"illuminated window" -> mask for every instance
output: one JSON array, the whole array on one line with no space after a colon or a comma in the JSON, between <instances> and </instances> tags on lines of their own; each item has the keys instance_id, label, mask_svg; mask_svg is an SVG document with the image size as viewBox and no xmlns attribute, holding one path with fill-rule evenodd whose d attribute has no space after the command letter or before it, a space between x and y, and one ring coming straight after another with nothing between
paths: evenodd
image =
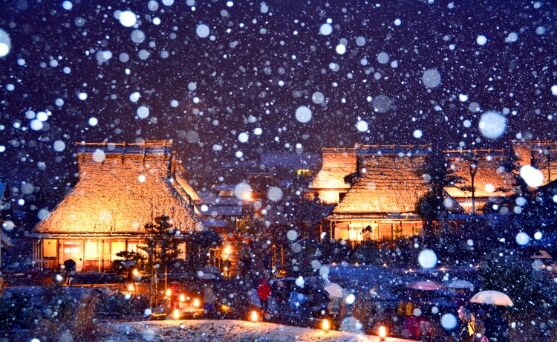
<instances>
[{"instance_id":1,"label":"illuminated window","mask_svg":"<svg viewBox=\"0 0 557 342\"><path fill-rule=\"evenodd\" d=\"M147 257L148 256L147 252L139 248L138 246L145 246L146 244L145 242L135 241L128 241L128 246L127 250L130 252L135 252L142 256Z\"/></svg>"},{"instance_id":2,"label":"illuminated window","mask_svg":"<svg viewBox=\"0 0 557 342\"><path fill-rule=\"evenodd\" d=\"M308 177L312 175L312 171L307 169L298 169L296 173L297 173L297 176L304 176Z\"/></svg>"},{"instance_id":3,"label":"illuminated window","mask_svg":"<svg viewBox=\"0 0 557 342\"><path fill-rule=\"evenodd\" d=\"M118 253L126 250L125 246L125 242L121 241L112 241L111 244L111 256L110 260L122 259L121 258L116 255Z\"/></svg>"},{"instance_id":4,"label":"illuminated window","mask_svg":"<svg viewBox=\"0 0 557 342\"><path fill-rule=\"evenodd\" d=\"M53 239L45 239L43 242L43 256L48 258L49 257L56 257L57 255L57 240Z\"/></svg>"},{"instance_id":5,"label":"illuminated window","mask_svg":"<svg viewBox=\"0 0 557 342\"><path fill-rule=\"evenodd\" d=\"M71 241L64 241L63 244L63 253L66 254L75 255L79 254L81 249L81 245L79 242Z\"/></svg>"},{"instance_id":6,"label":"illuminated window","mask_svg":"<svg viewBox=\"0 0 557 342\"><path fill-rule=\"evenodd\" d=\"M93 260L97 259L99 254L98 243L95 241L87 241L85 244L85 259L88 260Z\"/></svg>"}]
</instances>

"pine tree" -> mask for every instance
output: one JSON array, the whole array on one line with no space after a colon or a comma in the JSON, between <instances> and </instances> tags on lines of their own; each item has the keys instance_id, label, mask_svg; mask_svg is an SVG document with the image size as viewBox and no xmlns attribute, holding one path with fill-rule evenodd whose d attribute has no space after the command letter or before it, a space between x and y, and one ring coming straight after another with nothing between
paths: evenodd
<instances>
[{"instance_id":1,"label":"pine tree","mask_svg":"<svg viewBox=\"0 0 557 342\"><path fill-rule=\"evenodd\" d=\"M454 171L449 168L443 151L437 147L432 147L427 156L423 168L418 170L419 174L423 176L425 181L429 184L429 191L421 197L416 205L416 211L422 218L424 225L424 236L432 236L437 222L441 218L446 216L447 210L444 202L446 195L445 188L456 186L464 181L461 176L456 175Z\"/></svg>"}]
</instances>

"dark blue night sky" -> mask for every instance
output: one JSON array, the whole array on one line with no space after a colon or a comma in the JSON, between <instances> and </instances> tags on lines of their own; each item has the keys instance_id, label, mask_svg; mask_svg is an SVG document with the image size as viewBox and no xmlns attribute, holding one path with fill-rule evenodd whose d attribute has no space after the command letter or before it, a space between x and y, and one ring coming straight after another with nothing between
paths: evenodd
<instances>
[{"instance_id":1,"label":"dark blue night sky","mask_svg":"<svg viewBox=\"0 0 557 342\"><path fill-rule=\"evenodd\" d=\"M172 139L199 190L229 176L220 166L223 160L257 160L261 152L319 152L321 147L351 147L357 142L373 144L414 144L435 143L451 148L498 147L513 139L555 140L557 96L557 4L552 1L299 1L280 0L262 1L181 0L149 1L45 1L21 0L0 2L0 42L10 49L0 60L0 172L25 195L24 209L51 207L76 182L75 141L135 141L143 139ZM505 123L502 135L490 139L479 131L481 115L492 111ZM131 27L119 16L127 10L136 15ZM35 190L21 190L30 182Z\"/></svg>"}]
</instances>

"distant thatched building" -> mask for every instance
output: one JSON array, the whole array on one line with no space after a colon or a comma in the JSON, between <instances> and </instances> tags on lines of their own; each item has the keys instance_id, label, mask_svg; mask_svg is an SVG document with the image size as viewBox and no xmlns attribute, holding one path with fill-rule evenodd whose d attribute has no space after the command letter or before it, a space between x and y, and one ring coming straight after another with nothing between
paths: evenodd
<instances>
[{"instance_id":1,"label":"distant thatched building","mask_svg":"<svg viewBox=\"0 0 557 342\"><path fill-rule=\"evenodd\" d=\"M462 178L462 182L458 186L452 187L447 187L446 190L464 209L467 214L473 213L480 214L487 203L497 203L500 199L511 195L515 189L514 177L512 173L508 168L507 152L504 150L475 150L471 151L445 151L448 167L456 175Z\"/></svg>"},{"instance_id":2,"label":"distant thatched building","mask_svg":"<svg viewBox=\"0 0 557 342\"><path fill-rule=\"evenodd\" d=\"M179 166L175 161L170 141L146 141L142 143L127 144L101 143L78 143L77 156L79 167L79 181L72 192L66 196L53 212L35 227L33 234L38 242L34 251L35 259L40 267L55 268L69 258L77 262L77 271L98 270L106 270L117 257L116 253L123 251L138 251L137 245L143 244L146 235L145 224L154 222L154 218L163 215L169 216L175 228L184 233L194 231L205 230L193 203L199 198L177 171Z\"/></svg>"},{"instance_id":3,"label":"distant thatched building","mask_svg":"<svg viewBox=\"0 0 557 342\"><path fill-rule=\"evenodd\" d=\"M513 149L520 160L522 165L531 165L537 168L543 175L543 184L547 184L557 179L557 142L553 141L530 141L524 142L520 141L514 143Z\"/></svg>"},{"instance_id":4,"label":"distant thatched building","mask_svg":"<svg viewBox=\"0 0 557 342\"><path fill-rule=\"evenodd\" d=\"M330 226L323 229L336 239L358 240L369 239L389 239L422 233L422 219L417 213L416 204L429 190L431 184L425 181L419 170L427 169L426 164L431 153L430 146L370 145L357 145L353 148L323 148L323 165L310 186L308 193L317 195L321 203L336 205L331 214L326 218ZM528 141L527 142L513 142L512 151L500 150L465 150L443 151L448 173L460 179L460 183L444 187L444 197L449 215L446 219L464 219L471 214L482 214L485 208L498 208L497 204L517 193L517 174L522 167L531 166L540 172L541 186L557 179L557 142Z\"/></svg>"},{"instance_id":5,"label":"distant thatched building","mask_svg":"<svg viewBox=\"0 0 557 342\"><path fill-rule=\"evenodd\" d=\"M429 187L419 172L425 165L428 153L427 146L383 146L357 145L355 151L356 162L354 164L355 175L344 179L348 181L355 179L354 183L347 192L328 218L330 225L330 233L336 239L358 240L368 239L379 240L418 234L422 231L422 220L416 213L416 204L420 198L428 192ZM322 183L327 183L323 178Z\"/></svg>"},{"instance_id":6,"label":"distant thatched building","mask_svg":"<svg viewBox=\"0 0 557 342\"><path fill-rule=\"evenodd\" d=\"M310 184L309 189L312 193L311 199L315 193L320 201L325 204L337 204L341 201L348 190L352 186L346 182L344 178L356 172L357 168L356 155L356 148L323 148L322 153L322 167Z\"/></svg>"}]
</instances>

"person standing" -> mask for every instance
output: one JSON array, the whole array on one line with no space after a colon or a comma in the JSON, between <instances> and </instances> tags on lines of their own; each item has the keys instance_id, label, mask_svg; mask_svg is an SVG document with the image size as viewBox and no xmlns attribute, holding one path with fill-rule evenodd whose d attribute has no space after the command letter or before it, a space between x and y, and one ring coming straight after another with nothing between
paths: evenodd
<instances>
[{"instance_id":1,"label":"person standing","mask_svg":"<svg viewBox=\"0 0 557 342\"><path fill-rule=\"evenodd\" d=\"M265 277L264 277L259 285L257 289L258 296L260 300L262 313L263 312L267 312L268 310L268 301L271 293L271 289L270 285Z\"/></svg>"},{"instance_id":2,"label":"person standing","mask_svg":"<svg viewBox=\"0 0 557 342\"><path fill-rule=\"evenodd\" d=\"M265 277L270 277L272 269L272 257L271 253L267 252L264 256L262 260L263 269L264 271Z\"/></svg>"},{"instance_id":3,"label":"person standing","mask_svg":"<svg viewBox=\"0 0 557 342\"><path fill-rule=\"evenodd\" d=\"M508 323L504 317L499 310L495 307L488 307L485 317L485 334L489 339L490 341L505 342L509 342L509 334Z\"/></svg>"},{"instance_id":4,"label":"person standing","mask_svg":"<svg viewBox=\"0 0 557 342\"><path fill-rule=\"evenodd\" d=\"M205 280L205 282L203 286L203 291L204 309L205 313L213 313L215 310L216 295L215 294L213 284L210 280Z\"/></svg>"},{"instance_id":5,"label":"person standing","mask_svg":"<svg viewBox=\"0 0 557 342\"><path fill-rule=\"evenodd\" d=\"M249 273L251 265L251 255L250 251L246 249L242 253L240 260L241 265L242 277L245 278L249 275Z\"/></svg>"},{"instance_id":6,"label":"person standing","mask_svg":"<svg viewBox=\"0 0 557 342\"><path fill-rule=\"evenodd\" d=\"M475 321L475 316L468 309L463 306L458 309L458 315L461 321L464 325L460 334L460 341L473 341L475 336L476 330Z\"/></svg>"}]
</instances>

